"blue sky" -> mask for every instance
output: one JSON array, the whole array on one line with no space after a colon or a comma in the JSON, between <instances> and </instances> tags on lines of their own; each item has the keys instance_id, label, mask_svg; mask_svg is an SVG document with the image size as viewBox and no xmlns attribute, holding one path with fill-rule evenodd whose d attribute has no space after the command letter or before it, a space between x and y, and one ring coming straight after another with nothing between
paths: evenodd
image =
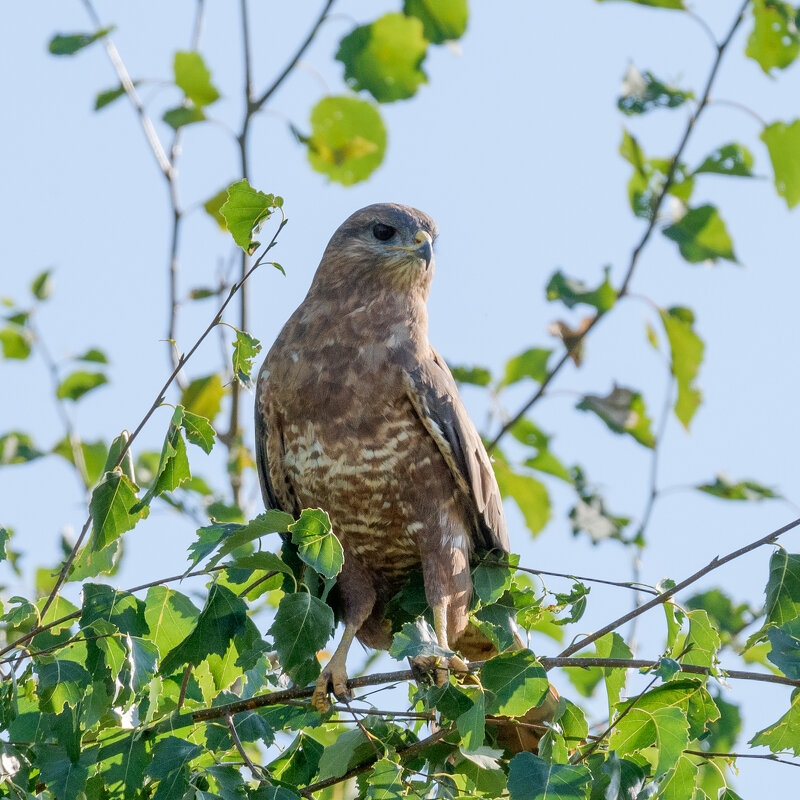
<instances>
[{"instance_id":1,"label":"blue sky","mask_svg":"<svg viewBox=\"0 0 800 800\"><path fill-rule=\"evenodd\" d=\"M530 346L557 346L546 330L550 321L581 317L544 301L544 285L557 267L592 284L600 281L604 264L618 283L644 224L630 213L625 189L631 168L617 153L625 125L651 156L672 153L687 121L685 108L628 120L616 110L616 97L629 63L699 92L714 55L703 28L681 13L591 1L472 3L469 31L457 47L433 47L425 66L430 81L413 100L380 107L390 133L386 161L368 182L344 189L312 171L286 123L307 130L309 109L323 95L343 93L342 66L332 59L339 41L352 27L400 4L342 0L297 69L253 125L252 184L285 197L288 222L275 254L288 276L263 268L250 282L251 330L267 347L304 294L327 239L350 212L373 201L396 201L420 207L438 221L437 273L430 302L430 339L452 364L483 364L498 373L507 359ZM75 412L84 438L111 437L140 419L165 376L166 282L168 211L165 187L130 107L124 100L96 114L93 95L117 83L101 46L61 60L46 53L53 33L90 30L81 2L51 2L6 9L7 37L0 59L4 76L6 117L0 154L2 235L0 294L22 302L33 275L51 266L57 288L36 321L55 355L64 359L96 344L110 353L112 383L83 400ZM642 257L628 298L591 334L582 369L567 368L532 414L565 462L583 464L616 513L641 516L647 493L649 454L635 442L609 433L595 417L572 410L580 394L608 392L614 381L640 389L654 415L663 401L665 368L645 339L645 323L655 317L646 297L662 306L687 305L695 311L707 354L699 378L705 399L688 435L671 419L662 450L660 485L681 486L710 481L719 470L772 486L798 501L798 381L794 351L798 293L797 220L771 186L768 158L754 117L721 102L708 108L685 153L693 166L718 145L737 140L753 150L759 179L701 178L692 201L717 204L732 236L740 265L688 266L658 232ZM709 561L791 520L796 511L786 503L726 504L695 492L674 492L657 504L641 566L642 580L680 579ZM52 459L0 471L2 521L16 529L26 574L59 558L58 535L65 526L81 526L85 500L65 463ZM96 3L102 20L118 25L114 39L133 77L168 78L174 51L188 47L194 3ZM512 547L529 567L629 580L631 555L613 542L596 547L568 530L569 491L553 485L554 518L534 542L511 507ZM713 98L744 103L768 122L797 117L800 76L796 66L772 79L743 54L748 20L723 63ZM190 209L239 177L235 145L222 124L187 128L179 167L181 202ZM2 428L31 431L45 445L62 435L41 362L0 364ZM192 529L165 509L157 510L128 538L126 563L117 579L122 587L181 571ZM239 23L233 4L209 0L201 50L224 97L210 111L228 125L238 126L241 114ZM255 73L260 88L272 81L318 12L317 3L251 4ZM229 241L200 209L187 218L182 238L182 290L209 284L232 249ZM745 705L743 742L788 709L788 688L737 684L725 696ZM735 598L760 604L769 554L766 548L712 575L697 588L724 585ZM790 785L786 767L742 761L736 784L744 798ZM620 590L594 588L582 627L587 633L627 609L632 599ZM186 306L180 319L179 344L186 350L213 315L212 300ZM663 636L663 612L655 610L638 625L639 655L656 656ZM720 37L740 3L703 1L692 5ZM155 119L179 98L176 89L145 86L141 91ZM188 371L195 376L218 368L219 346L210 342ZM480 428L488 415L482 393L467 388L464 397ZM142 442L156 450L168 421L166 409L146 430ZM220 464L196 452L191 465L212 476ZM508 396L511 410L533 390L522 385ZM796 533L783 543L797 551ZM155 122L165 142L170 131Z\"/></svg>"}]
</instances>

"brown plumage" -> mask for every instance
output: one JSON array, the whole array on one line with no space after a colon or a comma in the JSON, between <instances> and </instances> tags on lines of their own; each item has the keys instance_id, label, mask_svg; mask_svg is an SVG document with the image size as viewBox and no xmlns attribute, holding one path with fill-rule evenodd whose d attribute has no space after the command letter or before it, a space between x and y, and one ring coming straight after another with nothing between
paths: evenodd
<instances>
[{"instance_id":1,"label":"brown plumage","mask_svg":"<svg viewBox=\"0 0 800 800\"><path fill-rule=\"evenodd\" d=\"M338 695L346 695L345 656L354 636L371 648L388 648L392 631L384 618L384 606L403 584L411 570L421 567L440 645L462 651L468 658L486 657L487 643L472 628L465 637L471 592L470 559L474 551L510 550L499 490L486 451L462 403L448 367L428 341L426 302L434 269L433 243L438 231L433 219L415 209L393 204L376 204L357 211L335 232L326 249L307 296L288 321L263 363L258 380L255 417L258 468L266 506L297 514L306 506L326 509L345 552L345 562L331 598L346 626L342 642L318 681L314 704L324 709L329 687Z\"/></svg>"}]
</instances>

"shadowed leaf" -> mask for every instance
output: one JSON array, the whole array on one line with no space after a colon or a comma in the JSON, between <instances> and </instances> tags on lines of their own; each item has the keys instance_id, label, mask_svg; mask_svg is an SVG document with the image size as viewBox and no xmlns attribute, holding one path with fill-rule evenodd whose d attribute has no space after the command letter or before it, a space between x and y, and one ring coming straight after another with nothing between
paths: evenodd
<instances>
[{"instance_id":1,"label":"shadowed leaf","mask_svg":"<svg viewBox=\"0 0 800 800\"><path fill-rule=\"evenodd\" d=\"M626 73L623 83L622 93L617 102L618 108L627 115L642 114L660 108L676 108L694 97L693 92L680 90L661 81L649 71L641 72L631 64Z\"/></svg>"},{"instance_id":2,"label":"shadowed leaf","mask_svg":"<svg viewBox=\"0 0 800 800\"><path fill-rule=\"evenodd\" d=\"M69 375L59 384L56 394L59 399L67 399L76 401L92 390L108 382L107 378L102 373L91 373L84 371L78 371Z\"/></svg>"},{"instance_id":3,"label":"shadowed leaf","mask_svg":"<svg viewBox=\"0 0 800 800\"><path fill-rule=\"evenodd\" d=\"M580 410L593 412L599 416L611 430L618 434L626 433L645 446L651 448L655 446L655 438L651 430L651 420L647 417L643 397L638 393L626 388L615 385L611 393L604 397L593 395L586 395L576 408Z\"/></svg>"},{"instance_id":4,"label":"shadowed leaf","mask_svg":"<svg viewBox=\"0 0 800 800\"><path fill-rule=\"evenodd\" d=\"M114 30L114 26L110 26L99 30L94 33L90 34L81 33L77 34L59 34L54 36L49 42L48 49L51 54L60 56L67 55L73 55L101 38Z\"/></svg>"},{"instance_id":5,"label":"shadowed leaf","mask_svg":"<svg viewBox=\"0 0 800 800\"><path fill-rule=\"evenodd\" d=\"M436 44L459 39L466 31L468 16L467 0L438 0L435 4L426 0L404 0L403 11L407 16L415 16L422 22L424 36L430 42Z\"/></svg>"},{"instance_id":6,"label":"shadowed leaf","mask_svg":"<svg viewBox=\"0 0 800 800\"><path fill-rule=\"evenodd\" d=\"M509 764L508 790L512 800L586 800L591 775L587 767L582 765L551 764L529 752L524 752L515 756Z\"/></svg>"},{"instance_id":7,"label":"shadowed leaf","mask_svg":"<svg viewBox=\"0 0 800 800\"><path fill-rule=\"evenodd\" d=\"M677 243L681 254L685 260L692 264L707 261L715 262L720 258L735 262L736 258L725 225L714 206L706 204L689 210L679 221L663 229L663 235Z\"/></svg>"},{"instance_id":8,"label":"shadowed leaf","mask_svg":"<svg viewBox=\"0 0 800 800\"><path fill-rule=\"evenodd\" d=\"M695 170L693 174L708 173L744 177L752 177L753 156L747 148L737 143L731 143L715 149Z\"/></svg>"},{"instance_id":9,"label":"shadowed leaf","mask_svg":"<svg viewBox=\"0 0 800 800\"><path fill-rule=\"evenodd\" d=\"M148 509L146 507L135 513L131 510L138 501L136 494L137 488L125 475L117 471L107 472L102 482L94 489L90 503L90 511L92 518L92 545L95 550L103 548L116 539L123 533L133 528L139 520L147 516Z\"/></svg>"}]
</instances>

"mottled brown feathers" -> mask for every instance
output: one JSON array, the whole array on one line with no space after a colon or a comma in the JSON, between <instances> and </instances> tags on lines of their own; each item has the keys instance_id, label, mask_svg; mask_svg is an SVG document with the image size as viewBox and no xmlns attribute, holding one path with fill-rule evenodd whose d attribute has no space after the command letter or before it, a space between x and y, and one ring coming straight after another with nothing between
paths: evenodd
<instances>
[{"instance_id":1,"label":"mottled brown feathers","mask_svg":"<svg viewBox=\"0 0 800 800\"><path fill-rule=\"evenodd\" d=\"M485 449L463 406L448 367L428 342L426 301L434 268L431 245L437 234L435 223L421 211L391 204L381 204L358 210L332 235L307 296L283 328L260 370L256 401L257 458L265 504L296 514L304 507L322 507L328 512L345 552L345 566L337 582L335 600L346 623L357 626L359 639L374 647L387 647L391 639L383 617L384 605L413 569L422 567L429 604L446 608L447 632L453 642L464 632L472 587L468 560L475 549L508 549L508 537L498 488ZM389 241L379 240L389 226L395 232Z\"/></svg>"}]
</instances>

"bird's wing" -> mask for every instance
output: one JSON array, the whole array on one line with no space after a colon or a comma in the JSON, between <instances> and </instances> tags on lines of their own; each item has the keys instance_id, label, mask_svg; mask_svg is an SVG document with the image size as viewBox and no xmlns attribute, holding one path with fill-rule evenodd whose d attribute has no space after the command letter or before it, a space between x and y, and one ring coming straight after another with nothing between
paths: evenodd
<instances>
[{"instance_id":1,"label":"bird's wing","mask_svg":"<svg viewBox=\"0 0 800 800\"><path fill-rule=\"evenodd\" d=\"M273 482L270 467L270 457L279 462L274 456L281 446L282 436L279 421L274 415L270 413L271 405L269 401L268 380L262 371L257 384L255 410L255 432L256 460L260 485L266 510L275 509L295 513L295 509L286 507L277 494ZM277 467L277 463L272 466Z\"/></svg>"},{"instance_id":2,"label":"bird's wing","mask_svg":"<svg viewBox=\"0 0 800 800\"><path fill-rule=\"evenodd\" d=\"M461 401L455 381L441 356L432 348L431 357L406 369L408 395L417 414L428 432L434 439L447 464L466 498L468 507L475 519L475 527L472 533L474 544L483 549L509 551L509 541L500 492L488 455L481 439Z\"/></svg>"}]
</instances>

